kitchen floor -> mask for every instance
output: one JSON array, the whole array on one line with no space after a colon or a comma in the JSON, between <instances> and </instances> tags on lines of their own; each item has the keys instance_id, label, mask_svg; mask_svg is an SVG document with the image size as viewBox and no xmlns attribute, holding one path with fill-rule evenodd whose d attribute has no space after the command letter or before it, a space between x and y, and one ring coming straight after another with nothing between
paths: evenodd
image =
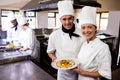
<instances>
[{"instance_id":1,"label":"kitchen floor","mask_svg":"<svg viewBox=\"0 0 120 80\"><path fill-rule=\"evenodd\" d=\"M42 63L34 62L36 64L48 73L52 76L57 79L57 70L51 67L52 66L46 63L44 63L40 62Z\"/></svg>"},{"instance_id":2,"label":"kitchen floor","mask_svg":"<svg viewBox=\"0 0 120 80\"><path fill-rule=\"evenodd\" d=\"M55 78L57 78L57 70L53 68L50 66L43 64L44 65L40 65L40 67L50 74L52 76Z\"/></svg>"}]
</instances>

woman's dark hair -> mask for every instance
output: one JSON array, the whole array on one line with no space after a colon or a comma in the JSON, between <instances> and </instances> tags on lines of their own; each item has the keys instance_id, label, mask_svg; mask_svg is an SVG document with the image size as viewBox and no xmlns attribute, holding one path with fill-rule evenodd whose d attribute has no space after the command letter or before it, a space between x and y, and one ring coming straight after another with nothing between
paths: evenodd
<instances>
[{"instance_id":1,"label":"woman's dark hair","mask_svg":"<svg viewBox=\"0 0 120 80\"><path fill-rule=\"evenodd\" d=\"M22 26L28 26L30 24L28 23L27 23Z\"/></svg>"}]
</instances>

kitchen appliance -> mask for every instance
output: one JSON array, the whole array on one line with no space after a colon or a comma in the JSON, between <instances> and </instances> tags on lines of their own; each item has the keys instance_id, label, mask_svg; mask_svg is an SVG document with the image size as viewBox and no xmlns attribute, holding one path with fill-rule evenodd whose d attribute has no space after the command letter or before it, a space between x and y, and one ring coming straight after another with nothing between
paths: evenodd
<instances>
[{"instance_id":1,"label":"kitchen appliance","mask_svg":"<svg viewBox=\"0 0 120 80\"><path fill-rule=\"evenodd\" d=\"M39 11L52 10L56 10L58 8L57 5L58 1L62 1L60 0L39 0L35 1L37 0L32 0L31 2L26 5L21 9L26 10L30 11L28 10ZM96 1L98 0L73 0L73 5L75 9L82 8L84 6L90 6L97 7L101 7L101 4ZM33 3L35 4L32 4ZM30 6L29 7L29 5L30 5ZM67 7L67 6L66 5L66 7Z\"/></svg>"}]
</instances>

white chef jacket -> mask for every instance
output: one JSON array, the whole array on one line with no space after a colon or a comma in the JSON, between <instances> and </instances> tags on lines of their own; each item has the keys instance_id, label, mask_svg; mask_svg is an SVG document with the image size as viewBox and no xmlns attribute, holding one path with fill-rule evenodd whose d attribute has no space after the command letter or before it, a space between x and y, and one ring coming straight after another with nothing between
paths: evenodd
<instances>
[{"instance_id":1,"label":"white chef jacket","mask_svg":"<svg viewBox=\"0 0 120 80\"><path fill-rule=\"evenodd\" d=\"M18 43L19 39L19 36L22 29L18 24L17 26L17 30L15 32L15 28L11 28L7 30L7 41L12 42L15 44Z\"/></svg>"},{"instance_id":2,"label":"white chef jacket","mask_svg":"<svg viewBox=\"0 0 120 80\"><path fill-rule=\"evenodd\" d=\"M59 28L59 29L55 31L50 35L48 43L47 52L48 53L53 52L51 51L56 51L55 53L57 58L68 57L78 58L77 57L78 53L80 49L82 42L83 41L81 37L76 37L72 36L72 39L70 39L69 34L63 32L61 28ZM77 79L76 75L77 77L77 74L71 70L61 71L63 70L58 70L58 73L57 80L75 80ZM80 35L80 30L77 28L76 28L74 33L76 33Z\"/></svg>"},{"instance_id":3,"label":"white chef jacket","mask_svg":"<svg viewBox=\"0 0 120 80\"><path fill-rule=\"evenodd\" d=\"M108 79L111 79L111 56L110 51L108 45L101 41L101 40L97 38L95 39L94 40L89 42L90 43L84 42L83 44L78 55L78 60L79 58L80 65L83 70L90 71L98 71L100 75ZM77 80L98 80L96 79L91 77L87 77L80 75L79 74L79 79Z\"/></svg>"},{"instance_id":4,"label":"white chef jacket","mask_svg":"<svg viewBox=\"0 0 120 80\"><path fill-rule=\"evenodd\" d=\"M38 54L39 50L38 50L40 46L39 43L36 38L34 31L30 28L29 28L25 30L23 30L21 31L19 39L20 41L21 46L26 47L24 48L28 48L30 49L26 51L30 54L32 54L30 55L34 58L37 58L38 56Z\"/></svg>"}]
</instances>

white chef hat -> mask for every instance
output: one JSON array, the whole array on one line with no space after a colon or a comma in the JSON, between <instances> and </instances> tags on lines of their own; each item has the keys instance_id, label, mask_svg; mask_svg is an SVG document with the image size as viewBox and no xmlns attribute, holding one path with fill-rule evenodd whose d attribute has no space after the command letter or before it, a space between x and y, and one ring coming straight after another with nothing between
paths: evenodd
<instances>
[{"instance_id":1,"label":"white chef hat","mask_svg":"<svg viewBox=\"0 0 120 80\"><path fill-rule=\"evenodd\" d=\"M79 16L79 21L80 27L82 24L89 23L95 25L96 25L96 8L94 7L86 6L84 7L83 7Z\"/></svg>"},{"instance_id":2,"label":"white chef hat","mask_svg":"<svg viewBox=\"0 0 120 80\"><path fill-rule=\"evenodd\" d=\"M59 17L60 18L65 15L70 15L74 16L73 1L69 0L65 0L63 1L59 1L58 4Z\"/></svg>"},{"instance_id":3,"label":"white chef hat","mask_svg":"<svg viewBox=\"0 0 120 80\"><path fill-rule=\"evenodd\" d=\"M8 15L8 19L11 21L16 19L15 14L12 12L11 11Z\"/></svg>"},{"instance_id":4,"label":"white chef hat","mask_svg":"<svg viewBox=\"0 0 120 80\"><path fill-rule=\"evenodd\" d=\"M27 23L28 23L26 17L22 16L21 15L18 19L18 24L22 26L23 25Z\"/></svg>"}]
</instances>

